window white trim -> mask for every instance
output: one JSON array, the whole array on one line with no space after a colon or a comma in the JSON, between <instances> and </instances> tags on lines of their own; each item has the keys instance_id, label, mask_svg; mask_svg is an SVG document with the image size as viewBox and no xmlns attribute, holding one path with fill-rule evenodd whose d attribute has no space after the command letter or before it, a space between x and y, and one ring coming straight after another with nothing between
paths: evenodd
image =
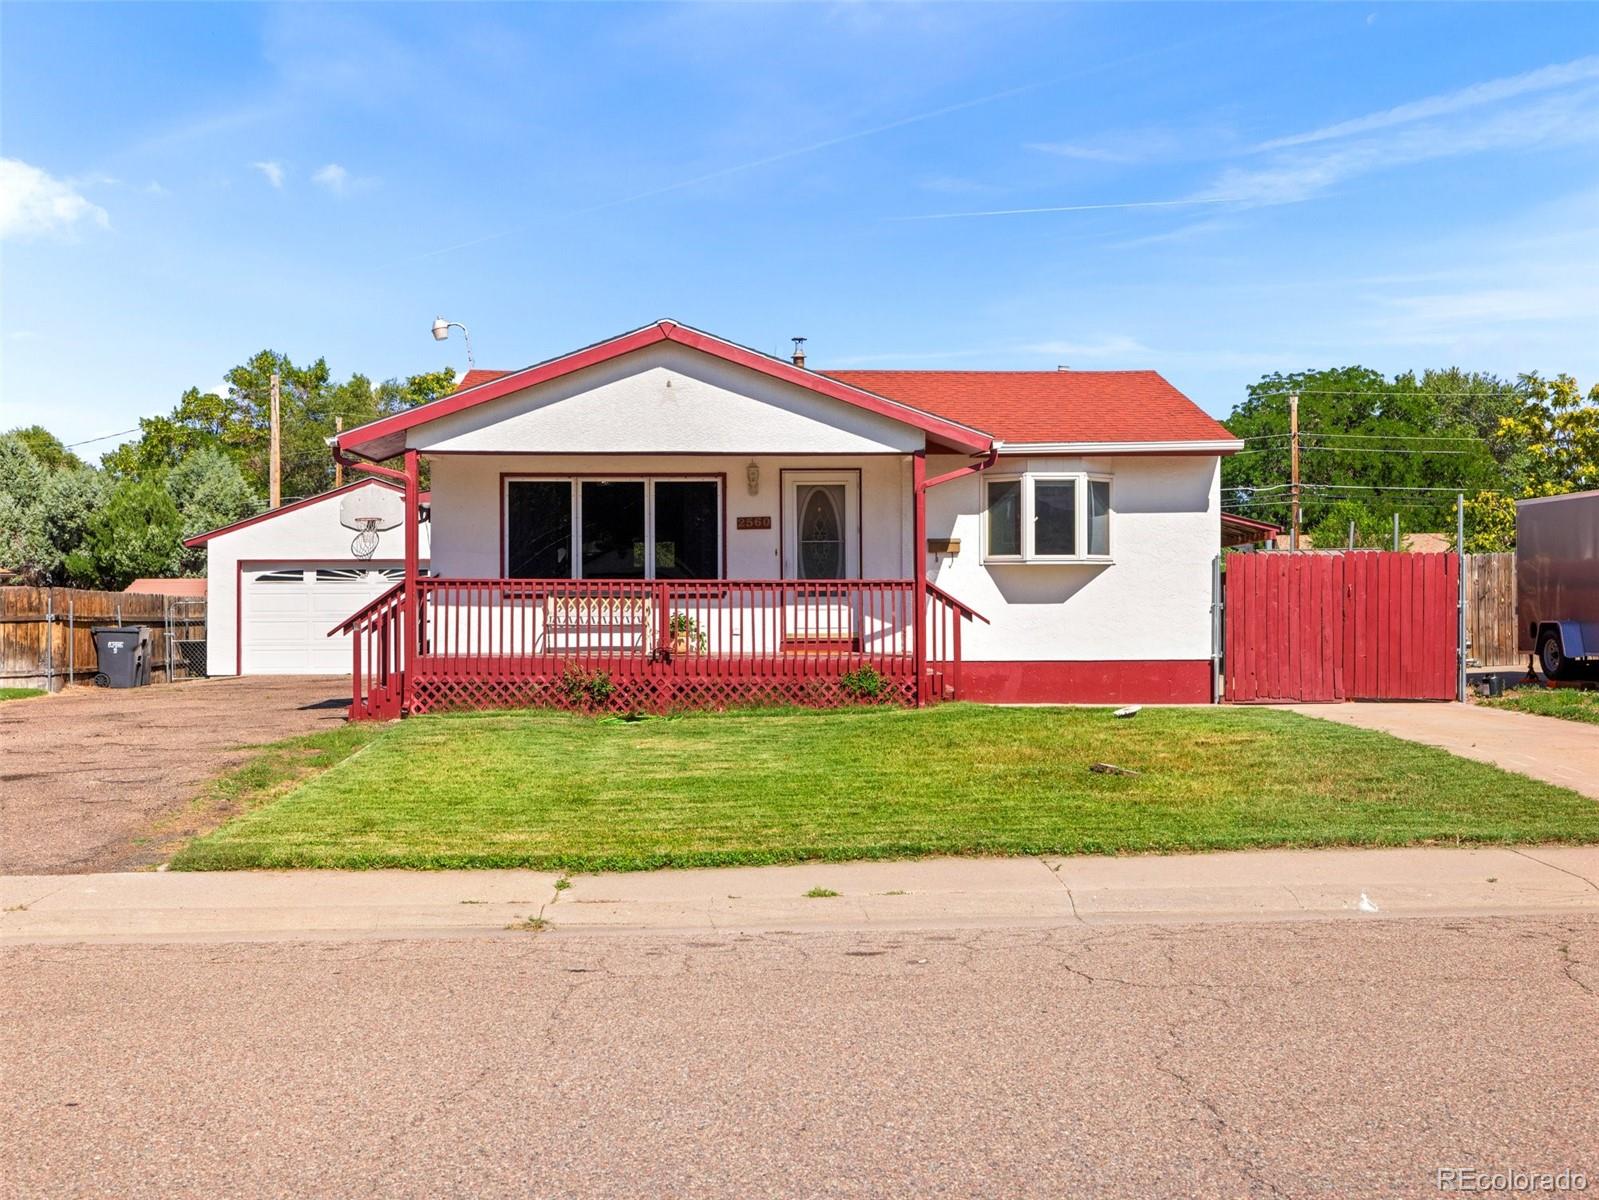
<instances>
[{"instance_id":1,"label":"window white trim","mask_svg":"<svg viewBox=\"0 0 1599 1200\"><path fill-rule=\"evenodd\" d=\"M511 529L509 498L511 485L521 482L546 482L567 484L571 492L569 539L571 551L571 579L582 579L582 485L586 483L641 483L645 492L645 579L656 579L655 486L659 483L710 483L716 486L716 578L726 578L726 505L723 476L717 475L664 474L657 476L589 474L558 476L543 474L507 475L502 479L501 512L501 563L509 565Z\"/></svg>"},{"instance_id":2,"label":"window white trim","mask_svg":"<svg viewBox=\"0 0 1599 1200\"><path fill-rule=\"evenodd\" d=\"M1113 475L1097 472L1027 471L1029 472L983 473L979 520L982 561L986 564L1080 564L1099 565L1112 563L1115 549L1115 488ZM1069 555L1039 553L1036 549L1036 525L1035 484L1042 482L1075 482L1073 545L1076 552ZM1012 555L992 554L990 549L989 489L992 483L1011 482L1020 484L1020 553ZM1109 490L1108 507L1107 554L1088 553L1090 481L1105 483Z\"/></svg>"}]
</instances>

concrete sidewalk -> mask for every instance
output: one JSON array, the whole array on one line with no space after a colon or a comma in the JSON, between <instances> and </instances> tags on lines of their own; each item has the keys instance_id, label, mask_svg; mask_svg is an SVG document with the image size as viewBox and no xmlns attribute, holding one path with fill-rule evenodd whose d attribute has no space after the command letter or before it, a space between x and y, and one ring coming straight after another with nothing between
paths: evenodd
<instances>
[{"instance_id":1,"label":"concrete sidewalk","mask_svg":"<svg viewBox=\"0 0 1599 1200\"><path fill-rule=\"evenodd\" d=\"M1391 734L1398 737L1438 747L1467 758L1485 762L1599 799L1599 726L1521 712L1454 703L1384 702L1281 706L1302 715Z\"/></svg>"},{"instance_id":2,"label":"concrete sidewalk","mask_svg":"<svg viewBox=\"0 0 1599 1200\"><path fill-rule=\"evenodd\" d=\"M1171 923L1419 916L1599 912L1599 847L1525 847L1269 851L1174 856L944 859L576 876L563 888L557 874L530 871L150 873L0 877L0 943L286 939L310 936L382 937L496 932L540 916L555 930L661 932L1036 927L1068 924ZM806 895L818 888L837 895Z\"/></svg>"}]
</instances>

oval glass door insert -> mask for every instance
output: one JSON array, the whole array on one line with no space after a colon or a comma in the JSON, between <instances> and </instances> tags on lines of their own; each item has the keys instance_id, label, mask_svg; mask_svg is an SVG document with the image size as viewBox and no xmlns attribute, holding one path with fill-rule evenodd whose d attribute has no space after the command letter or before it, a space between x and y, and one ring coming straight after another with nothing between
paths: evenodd
<instances>
[{"instance_id":1,"label":"oval glass door insert","mask_svg":"<svg viewBox=\"0 0 1599 1200\"><path fill-rule=\"evenodd\" d=\"M801 485L798 491L797 510L799 514L798 544L799 576L804 579L837 579L843 577L845 552L844 531L845 488L840 484Z\"/></svg>"}]
</instances>

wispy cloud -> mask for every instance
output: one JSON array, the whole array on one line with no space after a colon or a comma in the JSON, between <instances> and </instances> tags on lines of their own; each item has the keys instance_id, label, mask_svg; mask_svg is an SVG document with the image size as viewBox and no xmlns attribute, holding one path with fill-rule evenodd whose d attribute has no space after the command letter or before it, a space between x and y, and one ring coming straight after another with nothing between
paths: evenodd
<instances>
[{"instance_id":1,"label":"wispy cloud","mask_svg":"<svg viewBox=\"0 0 1599 1200\"><path fill-rule=\"evenodd\" d=\"M1206 200L1229 199L1244 205L1272 205L1298 202L1359 176L1437 159L1489 152L1512 153L1599 140L1599 85L1567 90L1497 110L1474 113L1467 119L1382 123L1364 135L1331 135L1319 130L1313 141L1273 154L1265 166L1228 168L1194 198Z\"/></svg>"},{"instance_id":2,"label":"wispy cloud","mask_svg":"<svg viewBox=\"0 0 1599 1200\"><path fill-rule=\"evenodd\" d=\"M83 196L71 182L53 177L46 171L17 159L0 158L0 237L9 238L73 233L83 223L107 229L110 223L107 212Z\"/></svg>"},{"instance_id":3,"label":"wispy cloud","mask_svg":"<svg viewBox=\"0 0 1599 1200\"><path fill-rule=\"evenodd\" d=\"M258 161L252 163L251 167L261 173L273 188L281 190L284 186L285 172L282 164L276 161Z\"/></svg>"},{"instance_id":4,"label":"wispy cloud","mask_svg":"<svg viewBox=\"0 0 1599 1200\"><path fill-rule=\"evenodd\" d=\"M935 213L892 218L901 221L926 221L1113 210L1172 208L1229 203L1231 198L1217 196L1164 200L1116 202Z\"/></svg>"},{"instance_id":5,"label":"wispy cloud","mask_svg":"<svg viewBox=\"0 0 1599 1200\"><path fill-rule=\"evenodd\" d=\"M1190 157L1208 147L1213 147L1220 139L1215 130L1180 130L1174 127L1151 126L1140 128L1114 130L1084 138L1068 140L1030 142L1024 148L1038 153L1075 161L1122 165Z\"/></svg>"},{"instance_id":6,"label":"wispy cloud","mask_svg":"<svg viewBox=\"0 0 1599 1200\"><path fill-rule=\"evenodd\" d=\"M917 185L922 190L941 194L960 195L990 194L1003 190L994 185L953 175L936 175L921 179Z\"/></svg>"},{"instance_id":7,"label":"wispy cloud","mask_svg":"<svg viewBox=\"0 0 1599 1200\"><path fill-rule=\"evenodd\" d=\"M311 177L313 182L337 195L343 195L350 184L350 175L346 168L336 163L329 163L316 170Z\"/></svg>"},{"instance_id":8,"label":"wispy cloud","mask_svg":"<svg viewBox=\"0 0 1599 1200\"><path fill-rule=\"evenodd\" d=\"M1348 120L1260 143L1250 152L1265 159L1263 166L1235 166L1223 171L1197 198L1230 198L1243 205L1272 205L1299 202L1359 176L1437 159L1489 152L1509 153L1599 140L1599 56L1590 56L1424 98Z\"/></svg>"},{"instance_id":9,"label":"wispy cloud","mask_svg":"<svg viewBox=\"0 0 1599 1200\"><path fill-rule=\"evenodd\" d=\"M1599 80L1599 56L1588 56L1565 63L1547 66L1517 75L1484 82L1309 131L1270 140L1259 145L1256 150L1271 151L1353 136L1446 116L1536 93L1545 92Z\"/></svg>"},{"instance_id":10,"label":"wispy cloud","mask_svg":"<svg viewBox=\"0 0 1599 1200\"><path fill-rule=\"evenodd\" d=\"M1026 149L1063 158L1085 161L1118 164L1136 162L1137 156L1129 151L1090 144L1058 142L1028 143Z\"/></svg>"}]
</instances>

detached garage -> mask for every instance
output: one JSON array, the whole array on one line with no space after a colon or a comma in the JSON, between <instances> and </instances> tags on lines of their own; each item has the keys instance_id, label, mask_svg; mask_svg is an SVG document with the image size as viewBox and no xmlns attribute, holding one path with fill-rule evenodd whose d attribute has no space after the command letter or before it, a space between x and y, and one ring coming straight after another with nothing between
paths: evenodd
<instances>
[{"instance_id":1,"label":"detached garage","mask_svg":"<svg viewBox=\"0 0 1599 1200\"><path fill-rule=\"evenodd\" d=\"M397 520L404 509L400 489L384 480L365 480L255 516L189 540L186 544L207 549L208 674L215 675L349 674L353 654L347 636L328 637L329 629L403 579L404 537ZM429 562L429 527L425 495L420 540L422 566Z\"/></svg>"}]
</instances>

